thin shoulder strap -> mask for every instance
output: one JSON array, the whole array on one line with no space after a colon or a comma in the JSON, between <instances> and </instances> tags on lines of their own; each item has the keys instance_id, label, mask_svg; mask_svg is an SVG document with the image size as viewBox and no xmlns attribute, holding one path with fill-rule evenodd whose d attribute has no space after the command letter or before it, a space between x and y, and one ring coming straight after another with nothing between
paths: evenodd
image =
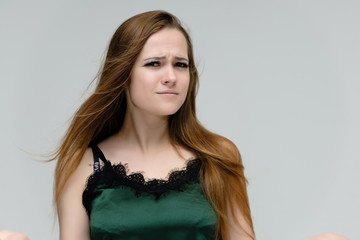
<instances>
[{"instance_id":1,"label":"thin shoulder strap","mask_svg":"<svg viewBox=\"0 0 360 240\"><path fill-rule=\"evenodd\" d=\"M94 171L95 173L100 171L100 165L99 158L106 164L108 163L108 159L107 161L103 153L97 145L92 145L94 146L91 146L93 154L94 164Z\"/></svg>"}]
</instances>

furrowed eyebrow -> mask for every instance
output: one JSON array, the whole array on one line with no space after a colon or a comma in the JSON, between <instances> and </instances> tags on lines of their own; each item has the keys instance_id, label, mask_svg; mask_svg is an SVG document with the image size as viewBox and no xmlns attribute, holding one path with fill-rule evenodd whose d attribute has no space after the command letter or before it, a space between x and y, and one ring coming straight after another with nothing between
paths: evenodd
<instances>
[{"instance_id":1,"label":"furrowed eyebrow","mask_svg":"<svg viewBox=\"0 0 360 240\"><path fill-rule=\"evenodd\" d=\"M144 61L155 60L162 60L167 58L164 56L160 56L162 57L152 57L144 59ZM176 60L184 61L188 62L188 59L180 57L175 57Z\"/></svg>"},{"instance_id":2,"label":"furrowed eyebrow","mask_svg":"<svg viewBox=\"0 0 360 240\"><path fill-rule=\"evenodd\" d=\"M144 61L153 60L161 60L167 58L164 56L162 57L152 57L144 59Z\"/></svg>"},{"instance_id":3,"label":"furrowed eyebrow","mask_svg":"<svg viewBox=\"0 0 360 240\"><path fill-rule=\"evenodd\" d=\"M175 57L175 59L188 62L188 59L180 57Z\"/></svg>"}]
</instances>

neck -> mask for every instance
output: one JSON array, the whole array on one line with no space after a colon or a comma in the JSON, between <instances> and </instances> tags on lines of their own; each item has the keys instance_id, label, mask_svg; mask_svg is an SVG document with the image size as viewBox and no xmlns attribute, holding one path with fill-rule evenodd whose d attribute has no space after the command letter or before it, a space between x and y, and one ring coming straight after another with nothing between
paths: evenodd
<instances>
[{"instance_id":1,"label":"neck","mask_svg":"<svg viewBox=\"0 0 360 240\"><path fill-rule=\"evenodd\" d=\"M132 148L136 148L145 154L151 152L158 151L170 145L170 141L168 127L168 116L156 116L148 114L137 112L127 111L122 128L118 135L128 146Z\"/></svg>"}]
</instances>

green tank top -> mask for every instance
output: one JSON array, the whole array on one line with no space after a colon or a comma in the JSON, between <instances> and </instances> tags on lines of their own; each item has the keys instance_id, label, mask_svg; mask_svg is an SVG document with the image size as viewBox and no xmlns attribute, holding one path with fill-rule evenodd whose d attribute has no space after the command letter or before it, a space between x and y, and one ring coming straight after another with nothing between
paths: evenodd
<instances>
[{"instance_id":1,"label":"green tank top","mask_svg":"<svg viewBox=\"0 0 360 240\"><path fill-rule=\"evenodd\" d=\"M88 214L90 223L90 234L92 240L157 240L161 239L182 240L205 240L214 239L217 222L217 216L204 194L199 178L199 173L201 166L201 159L196 159L188 161L185 169L170 172L168 180L153 179L146 181L141 173L135 173L128 175L126 167L121 164L113 165L105 158L100 149L95 146L93 150L94 158L94 173L89 177L86 188L83 194L83 204ZM99 158L104 162L104 166L100 169Z\"/></svg>"}]
</instances>

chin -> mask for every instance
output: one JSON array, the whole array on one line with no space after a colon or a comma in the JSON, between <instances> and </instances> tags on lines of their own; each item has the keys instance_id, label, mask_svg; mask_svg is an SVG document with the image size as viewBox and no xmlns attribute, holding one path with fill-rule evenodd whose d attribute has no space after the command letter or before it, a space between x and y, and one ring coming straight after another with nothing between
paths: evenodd
<instances>
[{"instance_id":1,"label":"chin","mask_svg":"<svg viewBox=\"0 0 360 240\"><path fill-rule=\"evenodd\" d=\"M174 109L166 109L166 110L164 109L163 111L159 112L159 115L165 116L169 116L174 114L181 108L176 108Z\"/></svg>"},{"instance_id":2,"label":"chin","mask_svg":"<svg viewBox=\"0 0 360 240\"><path fill-rule=\"evenodd\" d=\"M160 115L165 116L169 116L175 114L177 112L178 112L182 105L178 104L174 105L163 106L162 107L157 109L159 111L155 111Z\"/></svg>"},{"instance_id":3,"label":"chin","mask_svg":"<svg viewBox=\"0 0 360 240\"><path fill-rule=\"evenodd\" d=\"M169 116L173 115L178 111L170 111L168 112L164 112L159 115L165 116Z\"/></svg>"}]
</instances>

